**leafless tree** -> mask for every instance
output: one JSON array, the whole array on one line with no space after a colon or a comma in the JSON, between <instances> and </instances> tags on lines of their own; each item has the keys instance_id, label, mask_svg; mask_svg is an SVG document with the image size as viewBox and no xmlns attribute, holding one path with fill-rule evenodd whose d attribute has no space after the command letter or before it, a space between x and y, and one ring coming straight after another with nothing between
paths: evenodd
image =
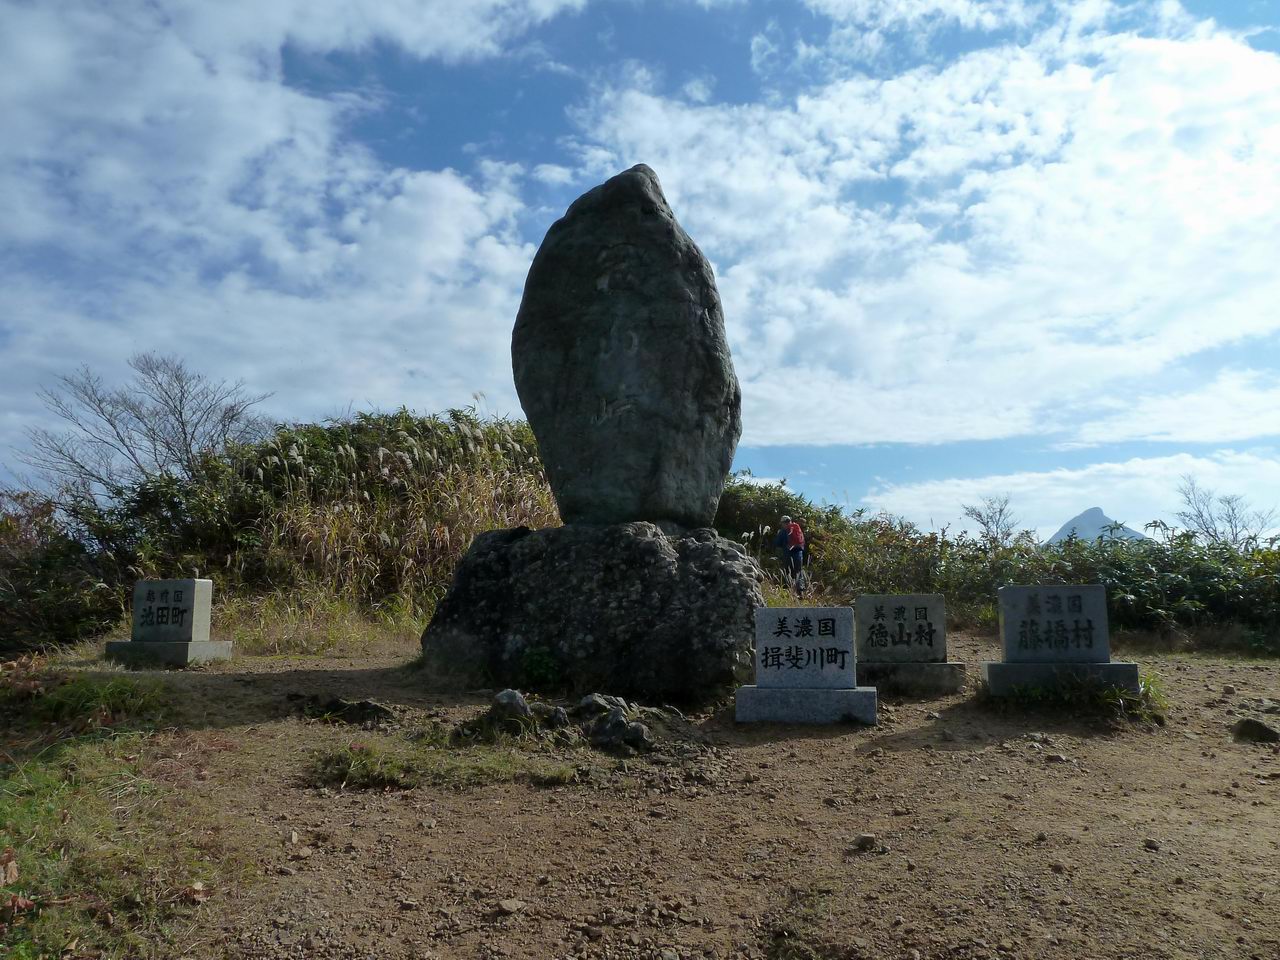
<instances>
[{"instance_id":1,"label":"leafless tree","mask_svg":"<svg viewBox=\"0 0 1280 960\"><path fill-rule=\"evenodd\" d=\"M979 525L981 535L983 540L992 546L1005 546L1012 542L1019 521L1014 515L1010 507L1010 494L1004 494L997 496L984 496L980 505L963 505L963 514Z\"/></svg>"},{"instance_id":2,"label":"leafless tree","mask_svg":"<svg viewBox=\"0 0 1280 960\"><path fill-rule=\"evenodd\" d=\"M1176 514L1180 522L1188 529L1209 542L1224 544L1240 550L1255 543L1277 523L1276 509L1255 509L1244 496L1236 494L1217 496L1214 491L1200 486L1192 474L1182 476L1178 490L1184 509Z\"/></svg>"},{"instance_id":3,"label":"leafless tree","mask_svg":"<svg viewBox=\"0 0 1280 960\"><path fill-rule=\"evenodd\" d=\"M28 432L30 446L23 459L62 492L96 499L103 494L111 498L139 480L165 473L194 479L205 455L224 449L228 444L255 440L269 428L269 423L253 409L271 395L247 392L243 381L216 380L192 370L178 357L139 352L128 360L135 376L123 387L110 387L86 365L59 379L60 387L40 393L45 405L67 425L60 431L37 429Z\"/></svg>"}]
</instances>

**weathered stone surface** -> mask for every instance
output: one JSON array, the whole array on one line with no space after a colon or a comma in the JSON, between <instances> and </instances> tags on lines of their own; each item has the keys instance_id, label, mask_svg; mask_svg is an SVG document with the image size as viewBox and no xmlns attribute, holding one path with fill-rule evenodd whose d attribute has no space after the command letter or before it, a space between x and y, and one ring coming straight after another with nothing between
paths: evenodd
<instances>
[{"instance_id":1,"label":"weathered stone surface","mask_svg":"<svg viewBox=\"0 0 1280 960\"><path fill-rule=\"evenodd\" d=\"M877 721L877 691L873 688L862 687L844 688L796 688L762 687L751 685L739 687L735 697L735 720L742 723L759 722L802 724L829 724L852 722L875 725Z\"/></svg>"},{"instance_id":2,"label":"weathered stone surface","mask_svg":"<svg viewBox=\"0 0 1280 960\"><path fill-rule=\"evenodd\" d=\"M1057 663L1070 662L1107 663L1110 658L1105 586L1096 585L1011 585L997 590L1000 627L1006 663Z\"/></svg>"},{"instance_id":3,"label":"weathered stone surface","mask_svg":"<svg viewBox=\"0 0 1280 960\"><path fill-rule=\"evenodd\" d=\"M490 709L491 718L501 722L510 721L533 721L533 712L524 697L517 691L513 689L505 689L497 694Z\"/></svg>"},{"instance_id":4,"label":"weathered stone surface","mask_svg":"<svg viewBox=\"0 0 1280 960\"><path fill-rule=\"evenodd\" d=\"M858 661L863 662L946 662L945 602L942 594L866 595L858 596L855 602L856 643Z\"/></svg>"},{"instance_id":5,"label":"weathered stone surface","mask_svg":"<svg viewBox=\"0 0 1280 960\"><path fill-rule=\"evenodd\" d=\"M1254 718L1241 718L1231 728L1236 740L1267 743L1273 743L1280 742L1280 731Z\"/></svg>"},{"instance_id":6,"label":"weathered stone surface","mask_svg":"<svg viewBox=\"0 0 1280 960\"><path fill-rule=\"evenodd\" d=\"M854 611L847 607L816 608L812 607L786 608L757 608L755 615L755 684L763 688L776 687L809 689L820 688L851 688L855 686Z\"/></svg>"},{"instance_id":7,"label":"weathered stone surface","mask_svg":"<svg viewBox=\"0 0 1280 960\"><path fill-rule=\"evenodd\" d=\"M939 696L960 692L964 687L967 674L966 664L959 662L878 662L859 659L856 668L858 685L876 688L880 694L889 693L921 697Z\"/></svg>"},{"instance_id":8,"label":"weathered stone surface","mask_svg":"<svg viewBox=\"0 0 1280 960\"><path fill-rule=\"evenodd\" d=\"M640 164L582 195L548 231L529 272L511 343L515 383L565 523L612 524L640 520L695 529L711 525L741 430L740 391L729 354L721 306L710 265L674 217L652 169Z\"/></svg>"},{"instance_id":9,"label":"weathered stone surface","mask_svg":"<svg viewBox=\"0 0 1280 960\"><path fill-rule=\"evenodd\" d=\"M204 643L210 640L212 581L205 579L137 581L133 593L133 622L131 638L134 642L172 643Z\"/></svg>"},{"instance_id":10,"label":"weathered stone surface","mask_svg":"<svg viewBox=\"0 0 1280 960\"><path fill-rule=\"evenodd\" d=\"M108 641L105 653L108 659L135 666L163 665L168 666L185 666L231 659L233 654L233 642L228 641L160 642Z\"/></svg>"},{"instance_id":11,"label":"weathered stone surface","mask_svg":"<svg viewBox=\"0 0 1280 960\"><path fill-rule=\"evenodd\" d=\"M633 699L700 704L750 677L754 609L762 605L760 568L739 545L705 528L670 537L649 522L604 526L577 525L534 531L524 527L479 535L459 565L453 585L421 638L427 675L440 686L506 685L525 690L584 692L605 689ZM620 705L599 697L606 710Z\"/></svg>"}]
</instances>

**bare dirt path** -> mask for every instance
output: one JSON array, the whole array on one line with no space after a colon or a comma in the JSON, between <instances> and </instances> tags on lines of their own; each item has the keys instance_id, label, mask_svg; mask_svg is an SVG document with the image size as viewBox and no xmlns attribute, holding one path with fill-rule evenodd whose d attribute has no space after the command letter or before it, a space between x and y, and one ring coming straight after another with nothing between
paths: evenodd
<instances>
[{"instance_id":1,"label":"bare dirt path","mask_svg":"<svg viewBox=\"0 0 1280 960\"><path fill-rule=\"evenodd\" d=\"M220 891L200 909L187 956L203 958L696 958L1280 958L1280 749L1232 741L1227 724L1280 694L1280 663L1165 655L1137 659L1162 682L1171 704L1168 725L1108 727L1049 714L994 710L966 694L929 701L883 700L879 728L735 727L728 712L694 719L711 744L695 757L598 761L585 782L553 787L508 783L462 789L423 786L400 792L341 791L308 786L303 775L310 751L359 738L361 731L302 719L288 693L376 699L395 708L408 726L426 719L461 720L487 704L484 695L447 698L422 694L417 678L393 660L237 660L218 671L167 676L182 688L189 730L181 735L189 776L174 779L222 814L223 830L256 857L263 877L241 888ZM991 641L952 636L953 657L971 662L996 656Z\"/></svg>"}]
</instances>

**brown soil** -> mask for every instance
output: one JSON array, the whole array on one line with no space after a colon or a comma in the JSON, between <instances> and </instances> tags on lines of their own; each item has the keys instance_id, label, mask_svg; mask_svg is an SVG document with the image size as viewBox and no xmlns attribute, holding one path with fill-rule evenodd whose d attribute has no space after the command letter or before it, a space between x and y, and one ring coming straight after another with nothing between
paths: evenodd
<instances>
[{"instance_id":1,"label":"brown soil","mask_svg":"<svg viewBox=\"0 0 1280 960\"><path fill-rule=\"evenodd\" d=\"M346 792L308 786L302 776L310 750L360 737L352 728L304 720L286 694L372 698L395 708L407 727L431 717L457 721L475 715L488 698L423 695L419 679L395 661L239 659L218 670L167 676L185 689L187 774L171 779L223 814L223 833L257 859L261 876L241 888L220 890L199 909L187 956L205 958L769 957L774 958L1280 958L1280 748L1234 742L1227 726L1259 697L1280 698L1280 663L1199 657L1139 657L1163 685L1171 705L1167 725L1105 724L1042 711L998 710L967 693L931 701L882 700L879 728L735 727L729 710L693 719L711 746L624 762L600 756L589 781L551 788L514 783L466 789L423 787L397 792ZM971 663L996 656L992 641L952 636L952 656Z\"/></svg>"}]
</instances>

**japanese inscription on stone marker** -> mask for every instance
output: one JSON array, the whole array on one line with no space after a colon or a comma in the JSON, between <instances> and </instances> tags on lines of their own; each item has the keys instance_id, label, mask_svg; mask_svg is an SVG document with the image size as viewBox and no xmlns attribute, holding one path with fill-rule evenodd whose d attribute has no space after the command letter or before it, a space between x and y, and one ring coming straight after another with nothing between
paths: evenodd
<instances>
[{"instance_id":1,"label":"japanese inscription on stone marker","mask_svg":"<svg viewBox=\"0 0 1280 960\"><path fill-rule=\"evenodd\" d=\"M853 635L853 610L849 608L802 608L759 608L755 611L756 633L756 685L763 687L825 688L851 688L855 686Z\"/></svg>"},{"instance_id":2,"label":"japanese inscription on stone marker","mask_svg":"<svg viewBox=\"0 0 1280 960\"><path fill-rule=\"evenodd\" d=\"M928 595L862 595L855 601L855 624L858 658L867 662L942 662L946 660L945 619L944 597L938 594Z\"/></svg>"},{"instance_id":3,"label":"japanese inscription on stone marker","mask_svg":"<svg viewBox=\"0 0 1280 960\"><path fill-rule=\"evenodd\" d=\"M136 642L187 642L208 640L212 589L211 580L187 580L139 581L135 586L133 597L133 621L132 640Z\"/></svg>"},{"instance_id":4,"label":"japanese inscription on stone marker","mask_svg":"<svg viewBox=\"0 0 1280 960\"><path fill-rule=\"evenodd\" d=\"M1000 625L1005 662L1085 662L1104 663L1110 660L1105 588L1099 585L1006 586L998 590Z\"/></svg>"}]
</instances>

